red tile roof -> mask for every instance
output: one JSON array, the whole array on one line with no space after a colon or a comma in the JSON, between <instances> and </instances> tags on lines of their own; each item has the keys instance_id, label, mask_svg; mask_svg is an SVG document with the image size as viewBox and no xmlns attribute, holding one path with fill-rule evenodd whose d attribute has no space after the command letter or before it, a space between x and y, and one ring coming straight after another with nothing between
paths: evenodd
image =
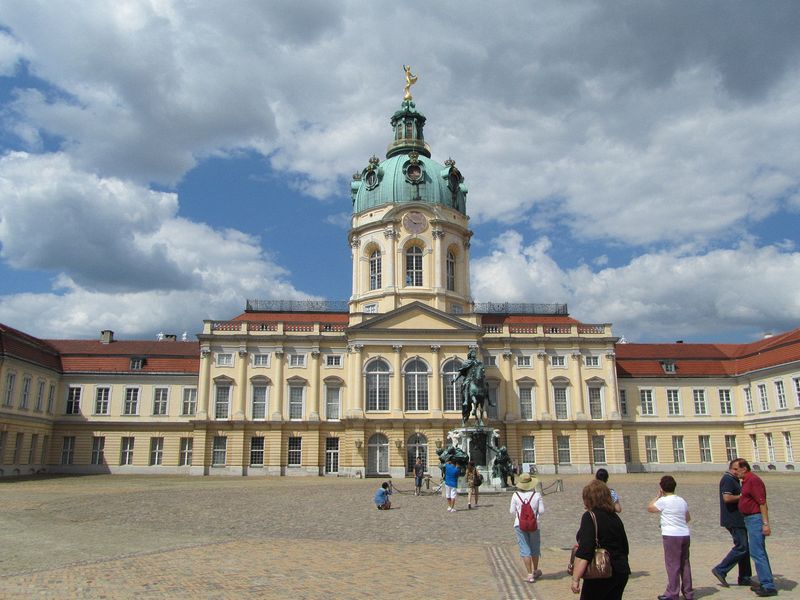
<instances>
[{"instance_id":1,"label":"red tile roof","mask_svg":"<svg viewBox=\"0 0 800 600\"><path fill-rule=\"evenodd\" d=\"M10 356L37 364L53 370L60 371L61 367L60 359L57 351L44 341L0 323L0 355Z\"/></svg>"},{"instance_id":2,"label":"red tile roof","mask_svg":"<svg viewBox=\"0 0 800 600\"><path fill-rule=\"evenodd\" d=\"M199 342L137 340L131 341L115 341L108 343L103 343L98 340L48 340L48 343L60 352L63 371L67 373L86 372L125 373L177 373L194 374L199 373ZM144 363L141 369L131 370L131 358L144 358Z\"/></svg>"}]
</instances>

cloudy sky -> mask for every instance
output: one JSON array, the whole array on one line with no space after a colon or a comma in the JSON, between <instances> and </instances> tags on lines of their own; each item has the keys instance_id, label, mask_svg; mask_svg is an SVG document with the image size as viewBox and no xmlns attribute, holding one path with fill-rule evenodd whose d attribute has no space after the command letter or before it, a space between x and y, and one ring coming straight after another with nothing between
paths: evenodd
<instances>
[{"instance_id":1,"label":"cloudy sky","mask_svg":"<svg viewBox=\"0 0 800 600\"><path fill-rule=\"evenodd\" d=\"M41 337L93 337L107 327L122 337L153 337L158 331L198 333L205 318L228 319L241 312L246 298L346 298L350 295L349 179L374 153L382 157L392 134L387 121L402 99L404 63L420 77L413 91L417 107L427 116L426 137L440 163L452 156L467 179L472 229L473 295L477 301L567 302L573 316L587 323L613 323L615 333L633 341L746 341L800 326L800 2L504 2L487 10L486 2L343 2L290 0L221 2L0 0L0 321Z\"/></svg>"}]
</instances>

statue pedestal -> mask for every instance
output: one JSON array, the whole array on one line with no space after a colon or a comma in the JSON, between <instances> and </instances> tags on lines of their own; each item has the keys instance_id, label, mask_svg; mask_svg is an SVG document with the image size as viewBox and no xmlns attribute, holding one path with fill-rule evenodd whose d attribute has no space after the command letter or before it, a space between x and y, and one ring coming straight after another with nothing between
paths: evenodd
<instances>
[{"instance_id":1,"label":"statue pedestal","mask_svg":"<svg viewBox=\"0 0 800 600\"><path fill-rule=\"evenodd\" d=\"M499 430L492 427L482 426L466 426L451 430L448 434L450 445L463 451L475 465L477 470L483 477L484 481L480 488L480 492L503 490L502 483L499 478L493 477L492 468L499 449L495 442L499 437ZM465 478L460 478L459 483L459 493L467 492Z\"/></svg>"}]
</instances>

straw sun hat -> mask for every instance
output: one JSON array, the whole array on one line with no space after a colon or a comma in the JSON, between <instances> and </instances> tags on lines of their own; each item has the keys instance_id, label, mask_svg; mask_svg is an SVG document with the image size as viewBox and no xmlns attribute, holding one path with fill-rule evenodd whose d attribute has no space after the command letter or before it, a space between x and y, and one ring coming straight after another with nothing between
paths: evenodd
<instances>
[{"instance_id":1,"label":"straw sun hat","mask_svg":"<svg viewBox=\"0 0 800 600\"><path fill-rule=\"evenodd\" d=\"M523 491L528 491L532 490L537 486L539 482L538 478L534 477L527 473L522 473L517 479L515 487Z\"/></svg>"}]
</instances>

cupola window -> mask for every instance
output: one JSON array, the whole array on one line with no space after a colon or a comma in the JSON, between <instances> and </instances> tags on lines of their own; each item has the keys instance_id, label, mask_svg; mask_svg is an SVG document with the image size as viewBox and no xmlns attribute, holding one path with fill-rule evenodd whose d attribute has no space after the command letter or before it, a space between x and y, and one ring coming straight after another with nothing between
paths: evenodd
<instances>
[{"instance_id":1,"label":"cupola window","mask_svg":"<svg viewBox=\"0 0 800 600\"><path fill-rule=\"evenodd\" d=\"M406 286L421 287L423 284L423 269L422 264L423 254L422 249L417 246L411 246L406 252Z\"/></svg>"},{"instance_id":2,"label":"cupola window","mask_svg":"<svg viewBox=\"0 0 800 600\"><path fill-rule=\"evenodd\" d=\"M381 276L382 266L380 250L375 250L370 256L369 262L370 268L370 273L369 290L375 290L382 288Z\"/></svg>"},{"instance_id":3,"label":"cupola window","mask_svg":"<svg viewBox=\"0 0 800 600\"><path fill-rule=\"evenodd\" d=\"M446 285L448 291L455 291L455 269L456 265L454 253L448 251L446 262Z\"/></svg>"}]
</instances>

